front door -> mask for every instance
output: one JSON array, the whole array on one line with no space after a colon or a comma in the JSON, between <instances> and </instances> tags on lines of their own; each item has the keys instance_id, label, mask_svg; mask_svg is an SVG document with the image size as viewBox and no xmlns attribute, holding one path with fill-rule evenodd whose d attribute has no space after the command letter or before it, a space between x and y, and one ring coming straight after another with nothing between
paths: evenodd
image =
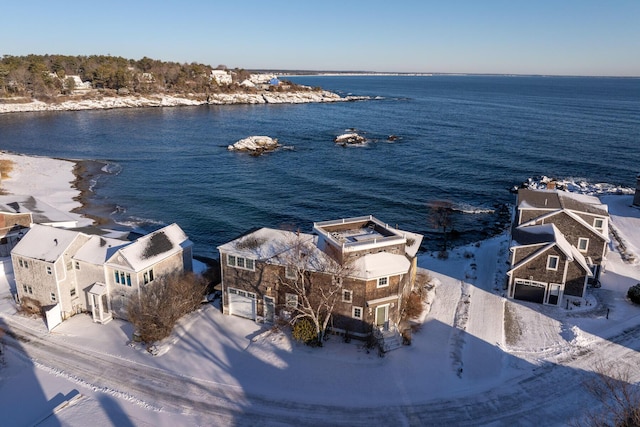
<instances>
[{"instance_id":1,"label":"front door","mask_svg":"<svg viewBox=\"0 0 640 427\"><path fill-rule=\"evenodd\" d=\"M264 318L266 322L272 322L274 321L275 309L275 301L273 297L265 296L264 297Z\"/></svg>"},{"instance_id":2,"label":"front door","mask_svg":"<svg viewBox=\"0 0 640 427\"><path fill-rule=\"evenodd\" d=\"M382 305L377 307L376 309L375 322L376 326L384 326L387 324L388 318L388 310L389 306L387 303L386 305Z\"/></svg>"}]
</instances>

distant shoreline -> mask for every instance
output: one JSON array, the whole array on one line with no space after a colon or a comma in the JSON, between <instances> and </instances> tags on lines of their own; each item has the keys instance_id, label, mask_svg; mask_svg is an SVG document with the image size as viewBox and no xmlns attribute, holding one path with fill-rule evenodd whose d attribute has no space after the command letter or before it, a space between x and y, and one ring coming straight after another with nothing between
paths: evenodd
<instances>
[{"instance_id":1,"label":"distant shoreline","mask_svg":"<svg viewBox=\"0 0 640 427\"><path fill-rule=\"evenodd\" d=\"M72 111L129 108L166 107L212 105L259 104L294 104L344 102L370 99L366 97L349 96L344 97L329 91L323 90L319 91L306 91L216 94L185 96L160 95L144 96L103 96L98 93L94 96L49 103L37 100L32 100L25 102L10 102L0 99L0 114L27 112L54 111Z\"/></svg>"}]
</instances>

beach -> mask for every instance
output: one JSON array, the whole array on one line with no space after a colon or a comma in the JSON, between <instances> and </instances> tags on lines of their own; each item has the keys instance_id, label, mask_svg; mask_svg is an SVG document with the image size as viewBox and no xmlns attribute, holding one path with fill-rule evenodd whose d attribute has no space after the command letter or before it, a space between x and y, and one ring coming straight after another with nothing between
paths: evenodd
<instances>
[{"instance_id":1,"label":"beach","mask_svg":"<svg viewBox=\"0 0 640 427\"><path fill-rule=\"evenodd\" d=\"M96 173L97 162L85 161L81 160L77 161L25 155L4 152L0 152L0 160L7 160L13 163L12 169L7 176L2 176L0 187L5 194L22 195L32 196L76 218L79 227L106 223L107 219L92 214L89 201L91 176Z\"/></svg>"}]
</instances>

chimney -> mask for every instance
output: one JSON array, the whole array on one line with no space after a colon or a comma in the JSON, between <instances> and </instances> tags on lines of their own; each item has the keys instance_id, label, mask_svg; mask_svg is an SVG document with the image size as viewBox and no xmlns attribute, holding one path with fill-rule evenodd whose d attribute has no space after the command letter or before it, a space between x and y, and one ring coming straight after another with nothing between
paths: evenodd
<instances>
[{"instance_id":1,"label":"chimney","mask_svg":"<svg viewBox=\"0 0 640 427\"><path fill-rule=\"evenodd\" d=\"M636 189L634 198L633 203L633 205L638 206L640 206L640 174L638 174L637 178Z\"/></svg>"}]
</instances>

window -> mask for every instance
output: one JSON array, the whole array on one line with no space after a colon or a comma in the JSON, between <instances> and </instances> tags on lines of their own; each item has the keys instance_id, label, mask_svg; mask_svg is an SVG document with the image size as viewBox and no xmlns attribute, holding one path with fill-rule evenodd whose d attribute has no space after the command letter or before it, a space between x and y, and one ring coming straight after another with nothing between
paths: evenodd
<instances>
[{"instance_id":1,"label":"window","mask_svg":"<svg viewBox=\"0 0 640 427\"><path fill-rule=\"evenodd\" d=\"M114 271L115 282L119 284L127 286L131 286L131 277L130 273L127 273L123 271L116 271L118 270Z\"/></svg>"},{"instance_id":2,"label":"window","mask_svg":"<svg viewBox=\"0 0 640 427\"><path fill-rule=\"evenodd\" d=\"M586 252L588 248L589 240L588 238L579 238L578 241L578 249L582 252Z\"/></svg>"},{"instance_id":3,"label":"window","mask_svg":"<svg viewBox=\"0 0 640 427\"><path fill-rule=\"evenodd\" d=\"M298 305L298 295L289 293L286 293L285 298L285 304L287 308L296 308Z\"/></svg>"},{"instance_id":4,"label":"window","mask_svg":"<svg viewBox=\"0 0 640 427\"><path fill-rule=\"evenodd\" d=\"M352 317L356 319L362 319L362 307L353 307L352 310Z\"/></svg>"},{"instance_id":5,"label":"window","mask_svg":"<svg viewBox=\"0 0 640 427\"><path fill-rule=\"evenodd\" d=\"M52 293L51 291L50 296L52 302L56 302L56 295L53 291Z\"/></svg>"},{"instance_id":6,"label":"window","mask_svg":"<svg viewBox=\"0 0 640 427\"><path fill-rule=\"evenodd\" d=\"M547 265L547 269L550 270L556 270L558 269L559 257L554 255L550 255L548 256Z\"/></svg>"},{"instance_id":7,"label":"window","mask_svg":"<svg viewBox=\"0 0 640 427\"><path fill-rule=\"evenodd\" d=\"M28 264L27 260L24 260L20 258L19 257L18 262L19 266L23 268L28 268Z\"/></svg>"},{"instance_id":8,"label":"window","mask_svg":"<svg viewBox=\"0 0 640 427\"><path fill-rule=\"evenodd\" d=\"M153 281L154 280L154 276L153 269L151 269L149 270L143 274L143 283L146 284L147 284Z\"/></svg>"},{"instance_id":9,"label":"window","mask_svg":"<svg viewBox=\"0 0 640 427\"><path fill-rule=\"evenodd\" d=\"M80 265L78 261L76 261L75 264L75 268L76 270L80 270Z\"/></svg>"},{"instance_id":10,"label":"window","mask_svg":"<svg viewBox=\"0 0 640 427\"><path fill-rule=\"evenodd\" d=\"M289 279L296 279L297 277L296 271L294 267L287 267L289 266L285 267L285 277Z\"/></svg>"},{"instance_id":11,"label":"window","mask_svg":"<svg viewBox=\"0 0 640 427\"><path fill-rule=\"evenodd\" d=\"M352 291L350 290L343 290L342 293L342 301L344 302L351 303L352 301Z\"/></svg>"},{"instance_id":12,"label":"window","mask_svg":"<svg viewBox=\"0 0 640 427\"><path fill-rule=\"evenodd\" d=\"M24 267L24 264L22 259L20 257L18 260L19 265L21 268Z\"/></svg>"},{"instance_id":13,"label":"window","mask_svg":"<svg viewBox=\"0 0 640 427\"><path fill-rule=\"evenodd\" d=\"M383 287L385 287L389 285L388 277L380 277L377 282L377 286L378 288Z\"/></svg>"},{"instance_id":14,"label":"window","mask_svg":"<svg viewBox=\"0 0 640 427\"><path fill-rule=\"evenodd\" d=\"M33 294L33 290L31 286L27 286L27 289L29 294Z\"/></svg>"},{"instance_id":15,"label":"window","mask_svg":"<svg viewBox=\"0 0 640 427\"><path fill-rule=\"evenodd\" d=\"M75 297L76 295L76 291L75 287L73 288L71 288L70 291L70 295L71 297Z\"/></svg>"},{"instance_id":16,"label":"window","mask_svg":"<svg viewBox=\"0 0 640 427\"><path fill-rule=\"evenodd\" d=\"M596 230L601 231L603 231L604 227L604 219L600 218L595 218L594 221L593 226Z\"/></svg>"},{"instance_id":17,"label":"window","mask_svg":"<svg viewBox=\"0 0 640 427\"><path fill-rule=\"evenodd\" d=\"M46 266L46 271L48 275L52 275L52 270L51 266Z\"/></svg>"},{"instance_id":18,"label":"window","mask_svg":"<svg viewBox=\"0 0 640 427\"><path fill-rule=\"evenodd\" d=\"M255 267L255 263L254 260L242 257L230 255L227 255L227 265L234 267L253 271Z\"/></svg>"}]
</instances>

